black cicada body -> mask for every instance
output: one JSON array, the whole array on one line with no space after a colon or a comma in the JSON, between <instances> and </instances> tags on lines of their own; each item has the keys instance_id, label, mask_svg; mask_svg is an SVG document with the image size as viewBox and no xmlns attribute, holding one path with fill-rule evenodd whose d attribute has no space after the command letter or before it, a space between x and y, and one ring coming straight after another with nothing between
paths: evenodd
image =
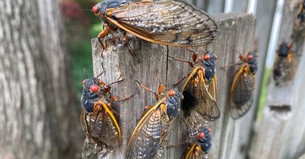
<instances>
[{"instance_id":1,"label":"black cicada body","mask_svg":"<svg viewBox=\"0 0 305 159\"><path fill-rule=\"evenodd\" d=\"M196 130L189 134L189 139L190 147L185 157L185 159L207 159L208 157L208 153L212 145L211 142L211 129L207 127L203 127L201 128Z\"/></svg>"},{"instance_id":2,"label":"black cicada body","mask_svg":"<svg viewBox=\"0 0 305 159\"><path fill-rule=\"evenodd\" d=\"M258 68L256 59L257 57L257 53L252 51L248 53L246 57L245 57L241 55L240 58L242 62L241 66L237 70L234 75L233 82L231 87L230 96L231 117L234 119L237 119L247 113L251 106L253 101L253 93L255 86L255 75Z\"/></svg>"},{"instance_id":3,"label":"black cicada body","mask_svg":"<svg viewBox=\"0 0 305 159\"><path fill-rule=\"evenodd\" d=\"M194 54L193 57L194 64L190 64L193 68L192 72L189 74L187 79L182 89L183 95L184 95L184 99L182 103L182 108L184 116L184 120L188 120L196 123L189 123L186 125L196 125L206 120L213 121L220 117L220 112L218 108L216 103L217 87L217 80L216 76L215 63L218 57L212 52L206 51L202 58L198 59L197 54Z\"/></svg>"},{"instance_id":4,"label":"black cicada body","mask_svg":"<svg viewBox=\"0 0 305 159\"><path fill-rule=\"evenodd\" d=\"M273 69L273 77L276 83L276 85L281 85L286 83L291 80L294 76L295 75L296 67L294 53L291 49L291 45L286 44L288 43L283 42L279 47L279 48L277 51L277 53Z\"/></svg>"},{"instance_id":5,"label":"black cicada body","mask_svg":"<svg viewBox=\"0 0 305 159\"><path fill-rule=\"evenodd\" d=\"M115 113L115 112L112 108L112 102L113 98L109 91L110 91L110 87L108 86L102 81L97 78L90 78L92 79L87 79L83 81L83 93L81 99L83 109L80 116L80 120L81 126L87 137L93 140L97 143L101 143L105 145L113 147L117 147L120 143L121 137L121 132L120 128L118 124L118 118ZM113 141L117 140L117 142Z\"/></svg>"},{"instance_id":6,"label":"black cicada body","mask_svg":"<svg viewBox=\"0 0 305 159\"><path fill-rule=\"evenodd\" d=\"M175 119L178 115L180 111L181 101L183 98L182 94L176 90L169 90L153 107L144 114L139 122L136 127L133 133L127 146L127 151L126 158L131 159L141 158L142 159L148 159L157 158L163 155L158 152L166 143L167 137L170 132L173 123Z\"/></svg>"},{"instance_id":7,"label":"black cicada body","mask_svg":"<svg viewBox=\"0 0 305 159\"><path fill-rule=\"evenodd\" d=\"M110 0L98 3L92 9L95 14L101 17L104 22L104 30L102 30L98 37L102 38L112 31L114 31L118 28L124 31L123 33L127 32L147 41L159 44L181 47L191 47L207 45L216 39L218 27L214 20L205 12L196 8L193 6L181 0L165 1L148 1L148 0L140 2L124 2L120 0Z\"/></svg>"}]
</instances>

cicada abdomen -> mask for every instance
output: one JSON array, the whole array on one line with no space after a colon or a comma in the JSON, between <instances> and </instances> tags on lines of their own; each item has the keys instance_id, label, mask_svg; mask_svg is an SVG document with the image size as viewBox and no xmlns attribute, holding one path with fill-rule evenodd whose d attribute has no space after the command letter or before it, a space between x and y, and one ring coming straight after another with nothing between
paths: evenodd
<instances>
[{"instance_id":1,"label":"cicada abdomen","mask_svg":"<svg viewBox=\"0 0 305 159\"><path fill-rule=\"evenodd\" d=\"M173 123L175 119L178 115L180 111L181 101L183 98L182 93L175 89L176 90L169 90L150 110L145 113L137 125L134 131L131 136L130 140L127 146L127 151L126 158L131 159L140 159L138 158L144 159L161 158L162 154L159 150L163 148L166 143L168 135L170 132Z\"/></svg>"},{"instance_id":2,"label":"cicada abdomen","mask_svg":"<svg viewBox=\"0 0 305 159\"><path fill-rule=\"evenodd\" d=\"M231 116L233 119L237 119L247 113L251 106L253 101L253 93L255 86L255 75L258 68L256 59L257 57L257 53L253 51L248 53L246 57L245 57L241 55L240 59L242 62L241 67L240 65L238 69L234 74L233 81L231 86L230 95L230 112Z\"/></svg>"},{"instance_id":3,"label":"cicada abdomen","mask_svg":"<svg viewBox=\"0 0 305 159\"><path fill-rule=\"evenodd\" d=\"M296 69L296 65L295 60L294 53L291 48L293 46L286 44L288 43L284 42L279 46L279 48L277 51L276 58L273 69L273 77L276 83L276 85L280 86L292 80L295 74Z\"/></svg>"},{"instance_id":4,"label":"cicada abdomen","mask_svg":"<svg viewBox=\"0 0 305 159\"><path fill-rule=\"evenodd\" d=\"M216 103L217 87L217 79L216 74L215 63L218 57L212 52L206 51L202 57L198 59L196 54L193 55L194 64L192 64L193 68L192 72L189 74L187 79L182 89L184 99L182 103L182 108L184 116L183 120L186 122L186 125L196 125L205 121L205 120L212 121L216 120L220 116L220 112Z\"/></svg>"},{"instance_id":5,"label":"cicada abdomen","mask_svg":"<svg viewBox=\"0 0 305 159\"><path fill-rule=\"evenodd\" d=\"M207 159L208 157L208 153L212 145L211 142L211 129L207 127L200 127L200 128L190 131L189 137L188 135L189 148L186 154L185 159Z\"/></svg>"},{"instance_id":6,"label":"cicada abdomen","mask_svg":"<svg viewBox=\"0 0 305 159\"><path fill-rule=\"evenodd\" d=\"M207 45L217 38L218 27L215 21L205 12L196 8L193 6L183 1L178 0L172 1L161 1L123 2L120 0L110 0L98 3L92 9L95 14L101 17L104 22L104 30L102 30L98 37L101 38L105 37L109 32L114 31L118 28L126 32L130 33L140 38L150 42L167 45L181 47L190 47Z\"/></svg>"},{"instance_id":7,"label":"cicada abdomen","mask_svg":"<svg viewBox=\"0 0 305 159\"><path fill-rule=\"evenodd\" d=\"M96 78L90 78L92 79L87 79L83 81L83 93L81 99L82 104L83 108L80 118L81 127L85 133L88 138L94 140L95 143L105 145L112 148L117 147L120 143L121 135L120 128L118 124L118 118L115 112L112 108L110 89L105 83L100 80Z\"/></svg>"}]
</instances>

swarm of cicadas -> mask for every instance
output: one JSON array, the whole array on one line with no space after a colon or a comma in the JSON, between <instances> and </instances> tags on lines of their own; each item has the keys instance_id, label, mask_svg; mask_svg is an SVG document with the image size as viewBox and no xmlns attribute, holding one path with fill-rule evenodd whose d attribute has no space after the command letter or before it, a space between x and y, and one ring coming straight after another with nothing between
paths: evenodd
<instances>
[{"instance_id":1,"label":"swarm of cicadas","mask_svg":"<svg viewBox=\"0 0 305 159\"><path fill-rule=\"evenodd\" d=\"M281 85L286 83L289 81L291 81L294 76L296 68L294 53L291 48L292 46L288 44L285 42L283 42L279 47L279 48L277 51L276 57L273 69L273 77L276 83L276 85Z\"/></svg>"},{"instance_id":2,"label":"swarm of cicadas","mask_svg":"<svg viewBox=\"0 0 305 159\"><path fill-rule=\"evenodd\" d=\"M189 148L185 156L185 159L197 159L195 158L203 159L207 159L208 157L208 153L212 145L211 142L211 129L205 126L197 129L195 129L189 132L188 137Z\"/></svg>"},{"instance_id":3,"label":"swarm of cicadas","mask_svg":"<svg viewBox=\"0 0 305 159\"><path fill-rule=\"evenodd\" d=\"M81 97L82 108L82 112L80 116L80 120L81 126L83 130L88 138L93 140L95 143L105 145L109 147L117 147L121 142L121 131L118 123L118 119L117 114L113 108L113 103L117 98L111 95L110 90L110 86L105 84L104 82L97 78L90 78L82 81L83 87L83 93Z\"/></svg>"},{"instance_id":4,"label":"swarm of cicadas","mask_svg":"<svg viewBox=\"0 0 305 159\"><path fill-rule=\"evenodd\" d=\"M258 68L256 59L258 57L256 52L252 51L245 56L241 55L240 56L241 63L239 63L239 66L237 70L234 74L233 81L231 86L230 95L230 112L231 116L233 119L237 119L247 113L251 106L253 101L253 93L255 86L255 75Z\"/></svg>"},{"instance_id":5,"label":"swarm of cicadas","mask_svg":"<svg viewBox=\"0 0 305 159\"><path fill-rule=\"evenodd\" d=\"M123 41L129 46L126 40L126 32L136 36L147 41L154 43L180 47L190 47L207 45L212 42L216 38L218 27L214 20L205 12L196 8L189 4L180 0L170 1L162 1L144 0L141 2L127 2L119 0L110 0L98 3L93 7L92 11L102 19L104 23L103 29L98 36L99 40L110 33L114 39L119 40L113 32L119 29L123 32Z\"/></svg>"},{"instance_id":6,"label":"swarm of cicadas","mask_svg":"<svg viewBox=\"0 0 305 159\"><path fill-rule=\"evenodd\" d=\"M199 57L194 51L193 58L193 62L188 62L193 69L187 77L186 81L182 89L182 93L175 89L163 93L163 88L160 84L159 91L155 94L158 101L154 106L144 112L141 119L135 128L127 145L126 158L153 158L160 157L159 150L165 145L172 126L181 109L183 110L183 115L182 119L187 132L192 131L191 135L196 135L189 142L191 146L186 158L207 156L208 151L211 145L210 129L203 127L198 130L197 125L205 121L214 121L221 115L216 103L217 83L215 64L217 57L212 51L205 51L203 56ZM178 47L191 47L206 46L215 40L218 32L218 27L215 21L206 13L181 0L166 1L152 0L143 0L140 2L134 2L118 0L109 0L96 4L92 9L93 13L101 18L103 22L103 29L98 36L103 49L107 49L102 40L109 33L116 43L123 41L131 51L132 49L126 39L126 34L129 33L149 42ZM81 115L81 124L83 129L87 136L95 141L114 147L115 146L113 141L118 140L117 145L121 143L121 132L118 123L117 113L113 109L113 96L109 93L110 89L108 85L96 78L85 80L82 97L83 111ZM123 34L120 38L117 33L118 29ZM143 88L149 89L138 82Z\"/></svg>"},{"instance_id":7,"label":"swarm of cicadas","mask_svg":"<svg viewBox=\"0 0 305 159\"><path fill-rule=\"evenodd\" d=\"M149 159L161 157L162 153L159 153L159 151L166 143L168 135L170 132L173 123L178 115L180 111L181 102L184 96L176 89L167 91L165 94L162 93L163 91L162 85L159 86L158 95L156 92L156 95L158 102L143 114L141 119L133 132L127 146L127 151L126 158L131 159L138 158L145 159Z\"/></svg>"}]
</instances>

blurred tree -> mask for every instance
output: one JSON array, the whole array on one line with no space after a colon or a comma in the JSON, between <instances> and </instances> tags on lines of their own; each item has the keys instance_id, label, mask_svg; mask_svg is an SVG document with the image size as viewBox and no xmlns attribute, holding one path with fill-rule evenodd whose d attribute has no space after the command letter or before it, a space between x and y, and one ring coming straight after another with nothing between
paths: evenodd
<instances>
[{"instance_id":1,"label":"blurred tree","mask_svg":"<svg viewBox=\"0 0 305 159\"><path fill-rule=\"evenodd\" d=\"M66 52L63 28L58 0L10 0L8 1L0 0L0 42L0 101L0 158L33 158L37 159L56 158L80 158L81 134L78 122L78 117L80 108L80 104L77 99L71 88L70 54Z\"/></svg>"}]
</instances>

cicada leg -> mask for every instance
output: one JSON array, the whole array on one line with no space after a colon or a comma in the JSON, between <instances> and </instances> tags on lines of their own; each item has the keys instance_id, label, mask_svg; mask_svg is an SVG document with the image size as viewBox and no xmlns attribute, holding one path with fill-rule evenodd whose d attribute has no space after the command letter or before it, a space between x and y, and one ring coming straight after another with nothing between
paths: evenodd
<instances>
[{"instance_id":1,"label":"cicada leg","mask_svg":"<svg viewBox=\"0 0 305 159\"><path fill-rule=\"evenodd\" d=\"M132 97L136 94L134 93L128 96L123 98L119 98L115 96L111 96L111 98L113 101L114 102L119 102L130 99Z\"/></svg>"},{"instance_id":2,"label":"cicada leg","mask_svg":"<svg viewBox=\"0 0 305 159\"><path fill-rule=\"evenodd\" d=\"M190 75L190 73L186 75L176 83L172 85L174 85L175 88L177 85L178 85L185 79Z\"/></svg>"},{"instance_id":3,"label":"cicada leg","mask_svg":"<svg viewBox=\"0 0 305 159\"><path fill-rule=\"evenodd\" d=\"M127 35L125 31L123 31L123 35L122 40L124 42L124 46L125 44L128 48L131 55L136 58L139 63L140 63L140 60L137 53L134 52L134 50L128 42L127 39Z\"/></svg>"}]
</instances>

